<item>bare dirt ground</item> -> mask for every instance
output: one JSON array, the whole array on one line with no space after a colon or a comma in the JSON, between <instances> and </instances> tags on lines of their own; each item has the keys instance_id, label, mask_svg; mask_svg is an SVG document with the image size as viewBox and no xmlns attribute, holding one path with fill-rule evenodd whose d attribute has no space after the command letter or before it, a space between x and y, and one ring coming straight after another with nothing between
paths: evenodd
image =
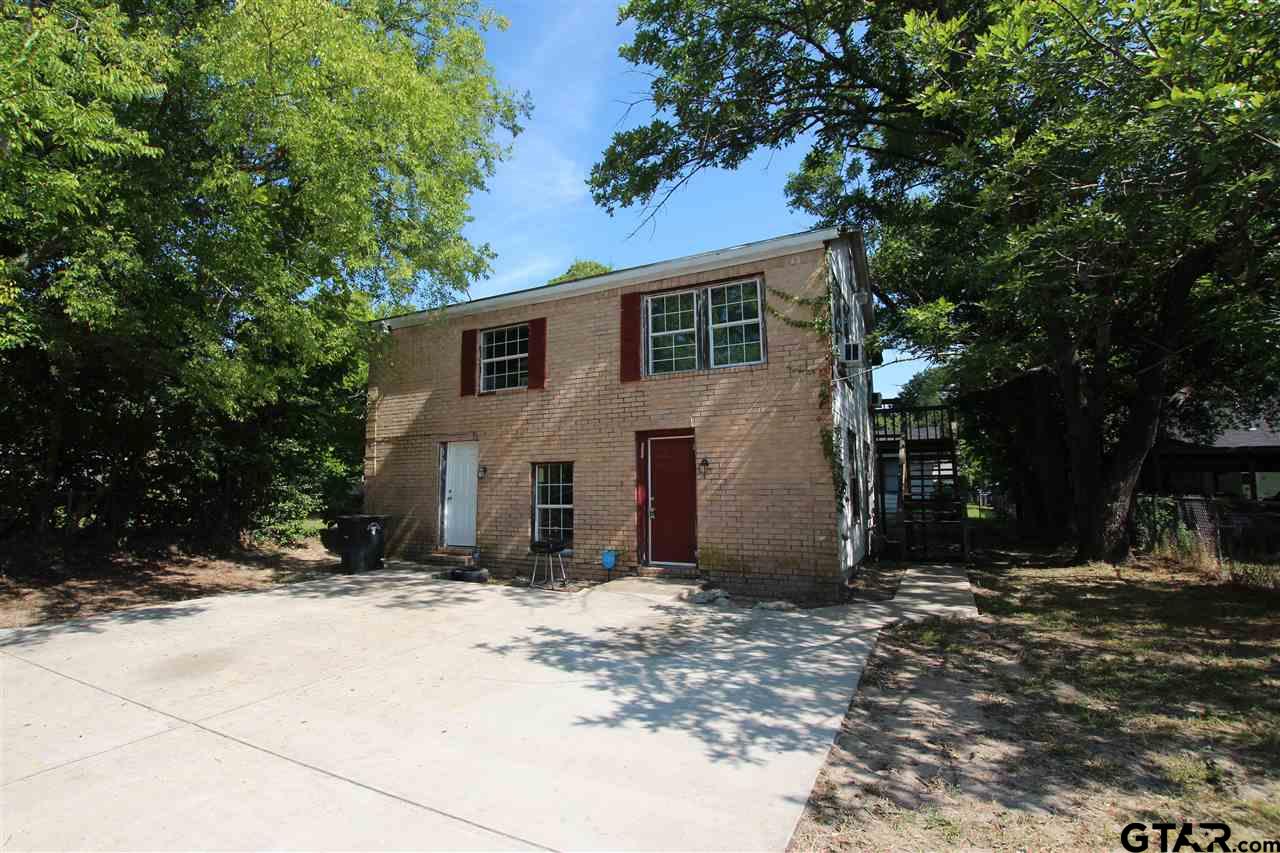
<instances>
[{"instance_id":1,"label":"bare dirt ground","mask_svg":"<svg viewBox=\"0 0 1280 853\"><path fill-rule=\"evenodd\" d=\"M1131 821L1225 821L1232 829L1232 842L1280 838L1280 595L1235 587L1217 577L1165 561L1145 560L1128 567L1068 566L1052 557L999 553L971 572L980 620L904 624L883 633L791 843L790 850L1051 849L1120 849L1120 829Z\"/></svg>"},{"instance_id":2,"label":"bare dirt ground","mask_svg":"<svg viewBox=\"0 0 1280 853\"><path fill-rule=\"evenodd\" d=\"M891 600L895 595L899 584L909 564L896 561L881 561L864 566L850 582L848 586L848 594L851 601L880 602Z\"/></svg>"},{"instance_id":3,"label":"bare dirt ground","mask_svg":"<svg viewBox=\"0 0 1280 853\"><path fill-rule=\"evenodd\" d=\"M0 628L20 627L90 615L143 605L182 600L224 593L257 590L331 574L340 563L314 539L296 548L267 547L235 551L222 555L187 553L176 547L153 548L147 551L112 555L80 555L69 558L29 551L0 553Z\"/></svg>"}]
</instances>

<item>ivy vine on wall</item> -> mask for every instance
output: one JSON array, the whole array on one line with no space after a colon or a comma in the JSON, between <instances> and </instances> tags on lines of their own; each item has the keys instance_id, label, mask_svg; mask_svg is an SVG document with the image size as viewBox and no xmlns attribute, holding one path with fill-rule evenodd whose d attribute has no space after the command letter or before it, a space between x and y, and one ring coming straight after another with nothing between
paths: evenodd
<instances>
[{"instance_id":1,"label":"ivy vine on wall","mask_svg":"<svg viewBox=\"0 0 1280 853\"><path fill-rule=\"evenodd\" d=\"M835 365L830 284L822 296L808 297L800 296L773 288L767 289L781 301L808 310L809 317L800 319L784 314L770 303L766 303L766 310L769 314L790 327L811 331L822 344L823 355L816 369L819 385L817 407L822 417L829 415L831 408L831 391ZM823 454L829 465L835 496L837 511L843 510L845 495L845 484L843 463L833 428L825 425L820 428L820 443Z\"/></svg>"}]
</instances>

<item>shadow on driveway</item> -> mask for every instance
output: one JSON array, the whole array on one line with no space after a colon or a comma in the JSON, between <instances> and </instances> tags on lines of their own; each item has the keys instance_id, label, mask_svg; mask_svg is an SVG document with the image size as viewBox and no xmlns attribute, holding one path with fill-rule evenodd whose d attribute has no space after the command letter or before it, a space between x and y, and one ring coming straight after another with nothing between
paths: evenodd
<instances>
[{"instance_id":1,"label":"shadow on driveway","mask_svg":"<svg viewBox=\"0 0 1280 853\"><path fill-rule=\"evenodd\" d=\"M702 740L708 757L717 762L760 764L771 754L823 750L830 742L831 730L814 724L846 706L856 682L857 669L849 666L866 654L874 640L876 630L838 615L728 611L674 603L652 605L652 618L640 624L606 625L585 632L559 627L535 627L504 643L479 642L473 648L500 656L516 656L570 674L590 676L593 689L605 691L616 700L612 712L578 717L577 726L615 728L638 723L649 731L672 727Z\"/></svg>"}]
</instances>

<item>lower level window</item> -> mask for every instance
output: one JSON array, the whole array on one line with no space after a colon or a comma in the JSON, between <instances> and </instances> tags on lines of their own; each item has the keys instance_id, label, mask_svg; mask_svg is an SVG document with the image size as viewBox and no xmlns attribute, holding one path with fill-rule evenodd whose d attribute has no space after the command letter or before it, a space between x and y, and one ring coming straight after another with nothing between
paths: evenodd
<instances>
[{"instance_id":1,"label":"lower level window","mask_svg":"<svg viewBox=\"0 0 1280 853\"><path fill-rule=\"evenodd\" d=\"M536 463L534 469L534 540L557 540L572 544L574 527L573 486L573 462L559 462L555 463Z\"/></svg>"},{"instance_id":2,"label":"lower level window","mask_svg":"<svg viewBox=\"0 0 1280 853\"><path fill-rule=\"evenodd\" d=\"M858 443L856 435L852 429L846 429L845 457L847 461L846 492L852 515L855 519L859 518L860 511L859 500L859 491L861 483L857 452Z\"/></svg>"}]
</instances>

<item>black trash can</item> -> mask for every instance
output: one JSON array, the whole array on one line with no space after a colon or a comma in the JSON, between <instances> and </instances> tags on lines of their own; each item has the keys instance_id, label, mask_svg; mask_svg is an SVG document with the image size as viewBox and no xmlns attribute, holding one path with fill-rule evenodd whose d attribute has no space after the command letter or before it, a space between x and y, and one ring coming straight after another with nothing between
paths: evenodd
<instances>
[{"instance_id":1,"label":"black trash can","mask_svg":"<svg viewBox=\"0 0 1280 853\"><path fill-rule=\"evenodd\" d=\"M367 571L381 567L385 549L385 528L387 516L381 515L356 514L340 516L321 534L321 541L328 551L341 557L343 570L352 573Z\"/></svg>"}]
</instances>

